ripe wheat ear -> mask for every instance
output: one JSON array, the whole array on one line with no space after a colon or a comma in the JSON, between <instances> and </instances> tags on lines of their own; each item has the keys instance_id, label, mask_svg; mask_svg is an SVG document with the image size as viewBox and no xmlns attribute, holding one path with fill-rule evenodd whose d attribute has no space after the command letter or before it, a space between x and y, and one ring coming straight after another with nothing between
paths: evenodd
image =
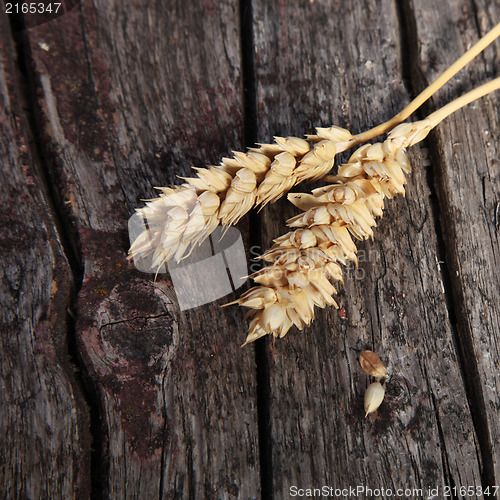
<instances>
[{"instance_id":1,"label":"ripe wheat ear","mask_svg":"<svg viewBox=\"0 0 500 500\"><path fill-rule=\"evenodd\" d=\"M338 175L327 178L332 184L313 190L312 194L302 193L288 195L289 200L304 212L288 221L288 226L296 229L275 240L274 246L261 257L270 264L252 275L253 280L260 285L249 290L234 302L251 309L246 316L251 318L248 336L244 345L270 333L274 339L285 336L293 325L301 330L313 320L315 307L336 306L333 296L337 292L330 281L342 281L341 264L356 260L356 247L352 237L362 240L372 237L376 217L382 216L385 198L391 198L397 194L405 194L406 175L411 171L405 149L423 140L434 127L450 114L469 103L500 87L500 77L452 102L418 122L400 124L390 132L386 141L372 145L367 144L359 148L351 157L347 163L339 167Z\"/></svg>"},{"instance_id":2,"label":"ripe wheat ear","mask_svg":"<svg viewBox=\"0 0 500 500\"><path fill-rule=\"evenodd\" d=\"M257 148L252 148L246 153L234 152L234 158L223 158L220 165L197 169L198 177L184 178L185 184L168 188L160 188L160 197L148 201L137 212L148 221L148 229L144 230L134 242L129 251L130 258L143 257L153 253L152 268L157 268L173 257L178 261L195 245L202 242L220 224L227 226L235 224L255 205L263 206L280 198L294 185L305 180L315 180L322 177L332 169L335 155L355 138L347 130L337 127L317 128L316 143L312 145L304 139L293 137L276 137L273 144L259 144Z\"/></svg>"}]
</instances>

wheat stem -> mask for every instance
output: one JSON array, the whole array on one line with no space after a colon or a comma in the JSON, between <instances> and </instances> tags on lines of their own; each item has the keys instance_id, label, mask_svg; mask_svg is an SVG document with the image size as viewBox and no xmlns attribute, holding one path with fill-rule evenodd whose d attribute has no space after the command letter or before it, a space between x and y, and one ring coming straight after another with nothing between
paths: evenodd
<instances>
[{"instance_id":1,"label":"wheat stem","mask_svg":"<svg viewBox=\"0 0 500 500\"><path fill-rule=\"evenodd\" d=\"M437 91L488 46L500 36L500 22L485 35L472 47L439 76L436 80L425 89L407 106L400 112L388 121L355 136L353 140L346 144L346 150L358 144L367 142L391 129L406 119Z\"/></svg>"},{"instance_id":2,"label":"wheat stem","mask_svg":"<svg viewBox=\"0 0 500 500\"><path fill-rule=\"evenodd\" d=\"M438 125L443 120L451 114L474 101L496 90L500 89L500 77L497 78L472 90L444 106L429 115L427 119L431 121L432 125L431 126L432 128Z\"/></svg>"}]
</instances>

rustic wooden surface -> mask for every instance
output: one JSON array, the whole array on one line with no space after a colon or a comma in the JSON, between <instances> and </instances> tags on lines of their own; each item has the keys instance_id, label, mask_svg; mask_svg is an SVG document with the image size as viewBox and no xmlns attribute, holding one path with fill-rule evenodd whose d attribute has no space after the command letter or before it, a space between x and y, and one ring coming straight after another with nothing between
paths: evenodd
<instances>
[{"instance_id":1,"label":"rustic wooden surface","mask_svg":"<svg viewBox=\"0 0 500 500\"><path fill-rule=\"evenodd\" d=\"M320 311L312 327L272 344L268 339L240 349L245 336L244 311L218 308L226 299L181 313L168 275L154 277L137 271L127 260L127 218L156 185L168 185L195 166L217 162L224 155L276 135L309 134L314 126L336 124L357 133L391 117L500 19L499 0L402 0L334 1L330 0L152 1L83 0L74 10L52 22L14 34L3 11L0 15L0 142L1 174L0 280L1 325L0 490L5 498L288 498L291 487L422 488L425 499L429 488L455 486L500 485L499 325L500 321L499 263L500 189L498 154L500 116L498 92L453 115L409 154L414 168L405 197L389 201L372 241L359 243L359 268L349 267L338 300L341 309ZM418 118L499 73L498 41L424 107ZM265 248L286 229L283 220L296 212L284 199L239 224L247 247ZM363 393L369 382L357 363L363 349L376 350L390 370L386 399L374 416L363 418Z\"/></svg>"}]
</instances>

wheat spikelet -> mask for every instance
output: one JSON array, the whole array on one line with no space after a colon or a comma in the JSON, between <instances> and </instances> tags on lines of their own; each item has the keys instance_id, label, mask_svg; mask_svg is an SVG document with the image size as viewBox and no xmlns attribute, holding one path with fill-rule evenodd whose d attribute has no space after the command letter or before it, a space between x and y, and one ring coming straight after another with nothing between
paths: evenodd
<instances>
[{"instance_id":1,"label":"wheat spikelet","mask_svg":"<svg viewBox=\"0 0 500 500\"><path fill-rule=\"evenodd\" d=\"M149 200L144 207L138 210L139 214L148 221L148 229L143 231L134 242L130 250L131 256L146 256L153 253L151 268L158 268L166 261L175 256L178 261L190 245L203 240L220 224L217 215L220 203L220 199L214 192L206 191L198 196L193 188L186 186L180 186L175 188L160 188L161 192L160 196L153 200Z\"/></svg>"},{"instance_id":2,"label":"wheat spikelet","mask_svg":"<svg viewBox=\"0 0 500 500\"><path fill-rule=\"evenodd\" d=\"M246 316L251 318L246 344L268 334L272 334L274 338L283 337L293 325L301 330L314 319L314 306L336 305L333 296L337 292L330 281L342 281L341 264L356 260L356 246L352 238L365 239L372 237L376 217L382 216L385 198L391 198L397 194L405 194L405 175L411 171L406 154L406 148L424 138L433 125L428 119L411 124L404 124L396 127L385 142L365 145L356 150L347 163L339 167L338 175L328 178L333 184L313 190L312 194L302 193L288 195L289 200L304 212L286 221L289 226L296 229L275 240L273 247L261 257L272 264L253 274L252 278L259 285L246 292L235 302L251 309Z\"/></svg>"},{"instance_id":3,"label":"wheat spikelet","mask_svg":"<svg viewBox=\"0 0 500 500\"><path fill-rule=\"evenodd\" d=\"M173 257L178 261L192 248L203 241L220 224L226 226L235 224L255 205L263 206L280 198L294 185L305 180L314 180L327 174L333 166L335 154L349 145L353 137L347 130L337 127L317 128L317 135L310 136L313 146L303 139L295 137L276 137L273 144L259 144L257 148L251 148L247 153L235 152L233 158L223 158L220 165L206 168L196 168L197 176L192 178L183 178L185 184L171 188L160 188L160 197L147 201L145 206L136 211L147 221L148 226L133 243L129 251L130 258L143 257L153 253L152 268L157 268Z\"/></svg>"}]
</instances>

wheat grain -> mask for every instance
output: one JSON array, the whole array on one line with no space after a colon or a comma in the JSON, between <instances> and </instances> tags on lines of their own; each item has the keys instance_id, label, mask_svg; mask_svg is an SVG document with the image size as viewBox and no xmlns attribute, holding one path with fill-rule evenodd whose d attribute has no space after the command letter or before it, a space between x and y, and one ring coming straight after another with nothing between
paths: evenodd
<instances>
[{"instance_id":1,"label":"wheat grain","mask_svg":"<svg viewBox=\"0 0 500 500\"><path fill-rule=\"evenodd\" d=\"M365 393L364 402L365 418L370 414L376 411L382 403L385 395L385 389L380 382L377 381L369 385Z\"/></svg>"}]
</instances>

